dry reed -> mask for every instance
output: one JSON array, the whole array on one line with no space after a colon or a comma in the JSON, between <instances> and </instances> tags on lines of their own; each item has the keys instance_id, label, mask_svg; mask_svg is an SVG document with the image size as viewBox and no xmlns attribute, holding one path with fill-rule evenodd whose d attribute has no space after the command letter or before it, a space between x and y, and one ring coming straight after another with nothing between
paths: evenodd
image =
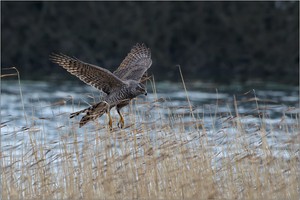
<instances>
[{"instance_id":1,"label":"dry reed","mask_svg":"<svg viewBox=\"0 0 300 200\"><path fill-rule=\"evenodd\" d=\"M1 199L8 199L299 199L300 184L299 175L299 147L300 139L299 135L300 125L297 114L291 117L292 123L288 123L284 120L277 122L270 127L260 109L258 101L254 102L257 113L257 122L250 124L244 122L248 115L241 116L238 110L238 101L234 100L234 109L228 108L228 112L222 113L216 112L211 115L211 120L218 123L205 124L204 114L196 113L190 102L183 108L171 107L167 100L157 98L149 103L144 103L138 99L131 105L126 115L127 125L124 130L116 128L111 131L102 123L95 122L92 126L85 127L83 135L78 132L79 128L75 121L71 121L63 126L56 126L57 138L50 138L47 128L42 126L36 127L32 120L41 120L27 116L28 126L20 130L5 132L6 123L1 123ZM285 156L274 147L266 138L272 138L279 147L281 142L284 148L280 150ZM288 140L282 141L276 139L274 135L276 131L282 132ZM67 113L62 113L63 117L68 117ZM156 84L152 84L154 92ZM9 142L3 139L9 137Z\"/></svg>"}]
</instances>

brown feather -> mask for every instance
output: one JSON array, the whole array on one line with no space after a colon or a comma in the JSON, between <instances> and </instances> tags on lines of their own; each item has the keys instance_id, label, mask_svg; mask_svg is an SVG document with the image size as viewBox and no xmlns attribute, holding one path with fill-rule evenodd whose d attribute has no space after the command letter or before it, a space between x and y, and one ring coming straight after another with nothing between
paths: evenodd
<instances>
[{"instance_id":1,"label":"brown feather","mask_svg":"<svg viewBox=\"0 0 300 200\"><path fill-rule=\"evenodd\" d=\"M110 91L116 90L126 84L120 79L108 70L94 65L83 62L75 58L72 58L62 54L53 54L50 56L50 60L64 68L73 75L74 75L87 84L92 86L108 94L112 92Z\"/></svg>"},{"instance_id":2,"label":"brown feather","mask_svg":"<svg viewBox=\"0 0 300 200\"><path fill-rule=\"evenodd\" d=\"M143 44L136 44L131 50L131 51L122 62L118 68L114 72L114 74L123 80L133 80L140 81L142 77L147 70L151 65L152 63L151 56L151 52L149 48L148 48Z\"/></svg>"}]
</instances>

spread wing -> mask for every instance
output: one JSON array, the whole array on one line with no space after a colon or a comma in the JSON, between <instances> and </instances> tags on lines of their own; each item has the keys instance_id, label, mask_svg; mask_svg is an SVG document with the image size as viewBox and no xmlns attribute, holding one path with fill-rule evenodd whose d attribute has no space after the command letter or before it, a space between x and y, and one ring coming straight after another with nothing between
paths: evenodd
<instances>
[{"instance_id":1,"label":"spread wing","mask_svg":"<svg viewBox=\"0 0 300 200\"><path fill-rule=\"evenodd\" d=\"M142 77L150 66L151 66L152 62L151 57L151 52L149 48L148 48L143 44L136 44L131 50L131 51L122 62L115 72L113 73L118 77L123 80L133 80L140 81Z\"/></svg>"},{"instance_id":2,"label":"spread wing","mask_svg":"<svg viewBox=\"0 0 300 200\"><path fill-rule=\"evenodd\" d=\"M119 90L117 89L121 87L126 84L125 83L111 72L103 68L90 64L81 61L75 58L72 58L62 54L53 54L51 55L50 56L50 60L64 68L73 75L74 75L87 84L92 86L108 94L115 90Z\"/></svg>"}]
</instances>

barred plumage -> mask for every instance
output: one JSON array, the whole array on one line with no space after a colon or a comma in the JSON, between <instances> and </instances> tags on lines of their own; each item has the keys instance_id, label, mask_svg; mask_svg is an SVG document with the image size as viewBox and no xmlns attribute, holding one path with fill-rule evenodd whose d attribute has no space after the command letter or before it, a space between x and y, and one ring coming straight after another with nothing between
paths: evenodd
<instances>
[{"instance_id":1,"label":"barred plumage","mask_svg":"<svg viewBox=\"0 0 300 200\"><path fill-rule=\"evenodd\" d=\"M76 76L85 83L105 92L108 96L105 96L103 101L95 104L86 109L73 113L71 113L70 118L77 116L82 113L85 113L80 122L80 128L88 122L96 119L106 113L109 115L109 126L112 127L112 121L110 115L110 109L116 106L117 111L120 116L120 120L118 124L122 127L124 126L124 120L120 112L121 108L129 104L130 100L141 94L147 94L145 86L141 82L142 77L150 67L152 63L150 49L143 44L136 44L120 65L117 70L112 73L106 69L90 64L84 62L76 58L72 58L62 54L51 54L49 59L66 69L67 71Z\"/></svg>"},{"instance_id":2,"label":"barred plumage","mask_svg":"<svg viewBox=\"0 0 300 200\"><path fill-rule=\"evenodd\" d=\"M151 65L152 63L151 56L151 52L149 48L146 48L144 44L136 44L131 50L131 51L122 62L116 71L114 71L114 74L123 80L133 80L140 81L142 77L147 70Z\"/></svg>"}]
</instances>

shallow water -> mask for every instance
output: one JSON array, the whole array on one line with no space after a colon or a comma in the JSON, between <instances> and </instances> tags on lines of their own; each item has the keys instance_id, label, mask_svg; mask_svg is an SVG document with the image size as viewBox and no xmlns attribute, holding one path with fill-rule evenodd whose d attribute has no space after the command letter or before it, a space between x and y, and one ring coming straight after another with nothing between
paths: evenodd
<instances>
[{"instance_id":1,"label":"shallow water","mask_svg":"<svg viewBox=\"0 0 300 200\"><path fill-rule=\"evenodd\" d=\"M262 138L258 133L264 123L265 135L271 148L277 149L279 154L283 155L289 146L288 142L294 138L299 137L299 110L299 104L298 87L282 87L276 86L257 88L251 88L251 86L242 86L238 85L229 87L206 84L188 84L186 92L181 83L177 84L164 82L156 84L155 88L148 83L148 96L141 96L130 106L122 110L125 116L125 121L128 131L134 125L138 131L144 125L159 127L150 131L153 143L159 143L157 130L162 130L164 126L161 119L167 120L174 131L179 134L185 132L185 140L190 141L200 141L204 129L213 146L216 153L220 153L225 145L237 139L240 133L233 124L238 121L243 125L243 129L248 136L247 145L261 146ZM30 134L37 133L35 137L45 144L55 144L63 134L76 133L79 137L90 137L93 141L93 135L83 136L87 131L91 133L100 132L107 134L107 119L104 115L98 119L97 128L93 122L88 124L83 128L79 129L78 124L80 117L69 120L69 114L84 108L100 100L102 93L93 88L83 84L70 82L56 83L21 81L21 87L17 81L1 81L1 142L3 149L16 148L30 140ZM118 117L116 112L113 108L112 113L114 121L114 130L118 131L117 124ZM134 121L128 113L136 113ZM197 134L199 124L204 127ZM184 124L184 131L179 124ZM162 137L168 137L160 132Z\"/></svg>"}]
</instances>

